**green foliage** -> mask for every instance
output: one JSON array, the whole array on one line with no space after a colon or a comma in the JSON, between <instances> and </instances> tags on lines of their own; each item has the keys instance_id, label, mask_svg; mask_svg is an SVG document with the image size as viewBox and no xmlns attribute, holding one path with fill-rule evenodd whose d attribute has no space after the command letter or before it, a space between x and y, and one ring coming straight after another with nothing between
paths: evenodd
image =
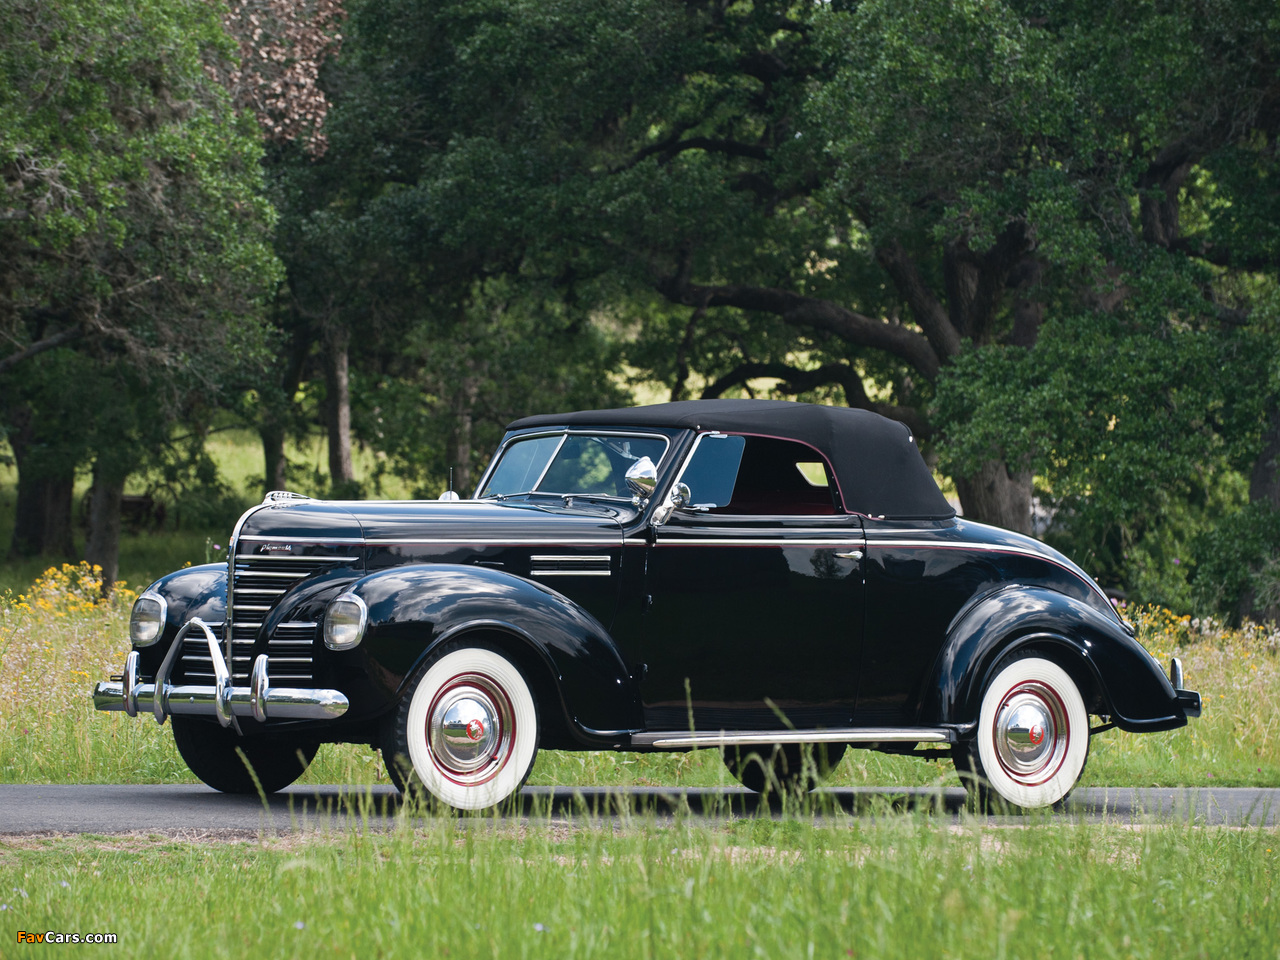
<instances>
[{"instance_id":1,"label":"green foliage","mask_svg":"<svg viewBox=\"0 0 1280 960\"><path fill-rule=\"evenodd\" d=\"M1197 606L1238 622L1242 600L1251 595L1259 609L1280 609L1280 511L1263 501L1256 501L1231 515L1214 528L1201 534L1193 548L1196 559L1195 574L1191 584L1192 595Z\"/></svg>"},{"instance_id":2,"label":"green foliage","mask_svg":"<svg viewBox=\"0 0 1280 960\"><path fill-rule=\"evenodd\" d=\"M1209 279L1205 267L1157 252L1134 264L1128 277L1133 293L1113 312L1062 313L1046 321L1033 351L992 346L967 350L939 378L939 419L948 424L941 465L945 472L962 472L989 458L1024 464L1036 472L1041 503L1057 512L1058 534L1072 553L1106 581L1139 587L1138 599L1188 608L1184 571L1168 570L1173 558L1186 559L1198 526L1239 506L1225 491L1234 469L1248 469L1255 454L1269 396L1263 389L1277 346L1264 330L1220 328L1199 291ZM1175 576L1159 588L1151 575L1151 561Z\"/></svg>"},{"instance_id":3,"label":"green foliage","mask_svg":"<svg viewBox=\"0 0 1280 960\"><path fill-rule=\"evenodd\" d=\"M214 5L198 0L92 0L0 0L0 262L0 332L11 346L0 362L5 398L0 418L24 470L24 487L56 474L67 480L85 462L116 481L163 457L179 419L201 434L211 407L244 389L262 369L273 350L261 317L263 301L280 276L268 239L274 215L263 194L258 133L251 119L237 116L226 91L211 79L209 70L234 52ZM66 507L47 504L40 508L55 514ZM32 541L34 551L54 545Z\"/></svg>"},{"instance_id":4,"label":"green foliage","mask_svg":"<svg viewBox=\"0 0 1280 960\"><path fill-rule=\"evenodd\" d=\"M0 167L7 191L0 243L10 263L0 283L0 322L22 342L33 310L68 311L67 322L92 323L86 331L146 355L153 368L190 364L193 350L209 342L252 349L253 306L276 276L277 264L266 241L272 213L261 194L260 149L251 122L234 116L226 93L206 76L205 63L231 52L214 7L198 0L144 0L127 3L74 0L4 0L0 31ZM193 372L215 383L208 369Z\"/></svg>"},{"instance_id":5,"label":"green foliage","mask_svg":"<svg viewBox=\"0 0 1280 960\"><path fill-rule=\"evenodd\" d=\"M600 326L545 290L513 280L493 280L475 287L453 323L422 321L410 330L399 351L403 372L372 377L363 374L353 379L353 431L384 458L378 468L404 480L422 497L437 497L447 484L450 466L458 469L456 483L474 482L501 440L507 422L532 413L625 405L626 395L608 375L617 365L618 347Z\"/></svg>"}]
</instances>

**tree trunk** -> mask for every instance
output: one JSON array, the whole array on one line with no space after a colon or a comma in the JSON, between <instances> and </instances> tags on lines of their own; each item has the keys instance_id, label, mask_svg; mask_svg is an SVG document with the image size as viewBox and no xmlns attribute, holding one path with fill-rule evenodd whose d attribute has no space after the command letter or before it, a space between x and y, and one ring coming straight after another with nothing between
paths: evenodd
<instances>
[{"instance_id":1,"label":"tree trunk","mask_svg":"<svg viewBox=\"0 0 1280 960\"><path fill-rule=\"evenodd\" d=\"M270 421L262 424L259 429L264 455L264 495L276 490L283 490L287 489L285 445L285 430L279 423Z\"/></svg>"},{"instance_id":2,"label":"tree trunk","mask_svg":"<svg viewBox=\"0 0 1280 960\"><path fill-rule=\"evenodd\" d=\"M954 478L965 517L1031 535L1032 472L1028 471L1012 471L1001 461L986 461L975 475Z\"/></svg>"},{"instance_id":3,"label":"tree trunk","mask_svg":"<svg viewBox=\"0 0 1280 960\"><path fill-rule=\"evenodd\" d=\"M1280 510L1280 404L1272 404L1268 411L1267 426L1263 437L1264 449L1255 462L1250 479L1250 501L1267 501L1273 509Z\"/></svg>"},{"instance_id":4,"label":"tree trunk","mask_svg":"<svg viewBox=\"0 0 1280 960\"><path fill-rule=\"evenodd\" d=\"M332 331L327 339L326 362L325 368L328 415L329 468L332 486L336 489L351 486L354 480L350 430L349 358L349 332L343 327Z\"/></svg>"},{"instance_id":5,"label":"tree trunk","mask_svg":"<svg viewBox=\"0 0 1280 960\"><path fill-rule=\"evenodd\" d=\"M123 498L125 474L111 469L100 462L95 463L90 499L89 531L85 549L85 559L88 564L102 567L102 592L104 596L108 595L118 575L121 522L121 505Z\"/></svg>"},{"instance_id":6,"label":"tree trunk","mask_svg":"<svg viewBox=\"0 0 1280 960\"><path fill-rule=\"evenodd\" d=\"M262 411L259 429L264 455L264 495L275 490L286 490L288 484L287 469L288 463L285 451L289 414L299 387L313 340L307 327L296 325L290 337L288 357L281 384L262 393Z\"/></svg>"},{"instance_id":7,"label":"tree trunk","mask_svg":"<svg viewBox=\"0 0 1280 960\"><path fill-rule=\"evenodd\" d=\"M75 554L72 523L72 505L74 481L74 469L68 468L52 473L38 473L29 467L25 469L15 447L15 458L18 462L18 484L14 527L9 554L12 559L45 555L70 560Z\"/></svg>"},{"instance_id":8,"label":"tree trunk","mask_svg":"<svg viewBox=\"0 0 1280 960\"><path fill-rule=\"evenodd\" d=\"M478 395L479 383L477 377L463 377L462 388L458 396L457 427L455 438L453 483L455 491L460 491L462 496L471 496L471 464L473 440L473 409Z\"/></svg>"},{"instance_id":9,"label":"tree trunk","mask_svg":"<svg viewBox=\"0 0 1280 960\"><path fill-rule=\"evenodd\" d=\"M1267 424L1263 437L1263 450L1255 462L1250 478L1250 501L1254 503L1264 502L1274 510L1280 510L1280 404L1272 404L1268 410ZM1280 604L1261 602L1254 588L1250 586L1241 597L1237 609L1237 615L1241 620L1251 619L1257 622L1280 621Z\"/></svg>"}]
</instances>

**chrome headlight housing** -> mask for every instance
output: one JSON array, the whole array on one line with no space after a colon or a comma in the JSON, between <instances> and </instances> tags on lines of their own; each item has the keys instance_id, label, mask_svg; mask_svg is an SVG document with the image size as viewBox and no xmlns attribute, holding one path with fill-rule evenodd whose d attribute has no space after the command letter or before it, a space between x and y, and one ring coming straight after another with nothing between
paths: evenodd
<instances>
[{"instance_id":1,"label":"chrome headlight housing","mask_svg":"<svg viewBox=\"0 0 1280 960\"><path fill-rule=\"evenodd\" d=\"M147 647L157 642L162 636L167 616L167 602L160 594L148 590L138 597L132 608L129 627L130 640L135 647Z\"/></svg>"},{"instance_id":2,"label":"chrome headlight housing","mask_svg":"<svg viewBox=\"0 0 1280 960\"><path fill-rule=\"evenodd\" d=\"M344 593L329 603L325 612L323 633L325 646L332 650L339 651L354 649L361 641L368 623L368 610L364 601L357 595L350 593Z\"/></svg>"}]
</instances>

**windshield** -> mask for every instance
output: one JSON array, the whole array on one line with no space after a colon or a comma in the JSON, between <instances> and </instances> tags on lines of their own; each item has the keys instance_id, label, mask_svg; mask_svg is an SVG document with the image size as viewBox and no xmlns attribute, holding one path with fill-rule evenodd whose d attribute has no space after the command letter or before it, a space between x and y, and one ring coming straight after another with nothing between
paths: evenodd
<instances>
[{"instance_id":1,"label":"windshield","mask_svg":"<svg viewBox=\"0 0 1280 960\"><path fill-rule=\"evenodd\" d=\"M665 438L619 435L559 434L518 440L507 445L480 494L481 498L514 495L533 492L561 495L595 495L629 499L633 496L626 483L625 474L629 467L642 457L648 457L656 466L660 463L667 447Z\"/></svg>"}]
</instances>

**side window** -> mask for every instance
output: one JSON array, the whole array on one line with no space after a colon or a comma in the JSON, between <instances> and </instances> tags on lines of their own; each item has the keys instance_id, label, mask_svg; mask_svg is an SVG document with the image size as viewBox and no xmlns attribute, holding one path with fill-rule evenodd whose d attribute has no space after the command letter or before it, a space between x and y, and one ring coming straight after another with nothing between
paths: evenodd
<instances>
[{"instance_id":1,"label":"side window","mask_svg":"<svg viewBox=\"0 0 1280 960\"><path fill-rule=\"evenodd\" d=\"M830 466L814 449L802 443L777 438L709 435L702 439L681 479L690 487L693 503L719 515L832 515L838 512Z\"/></svg>"},{"instance_id":2,"label":"side window","mask_svg":"<svg viewBox=\"0 0 1280 960\"><path fill-rule=\"evenodd\" d=\"M738 476L746 437L715 434L709 434L702 437L690 461L681 475L681 479L690 489L692 503L701 507L714 508L722 507L730 503Z\"/></svg>"}]
</instances>

